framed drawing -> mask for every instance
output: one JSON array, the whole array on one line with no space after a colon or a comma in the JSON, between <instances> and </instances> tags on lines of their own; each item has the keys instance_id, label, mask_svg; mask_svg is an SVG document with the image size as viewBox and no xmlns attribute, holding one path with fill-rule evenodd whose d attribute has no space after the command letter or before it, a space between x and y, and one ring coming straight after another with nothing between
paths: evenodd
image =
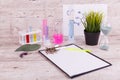
<instances>
[{"instance_id":1,"label":"framed drawing","mask_svg":"<svg viewBox=\"0 0 120 80\"><path fill-rule=\"evenodd\" d=\"M70 5L63 5L63 25L62 29L64 36L69 36L69 31L70 33L69 26L69 20L72 20L70 19L74 20L74 28L71 30L74 30L74 36L84 35L83 34L84 26L82 25L81 20L82 19L84 18L84 14L90 11L102 12L104 16L104 18L103 22L107 22L107 5L105 4L72 4Z\"/></svg>"}]
</instances>

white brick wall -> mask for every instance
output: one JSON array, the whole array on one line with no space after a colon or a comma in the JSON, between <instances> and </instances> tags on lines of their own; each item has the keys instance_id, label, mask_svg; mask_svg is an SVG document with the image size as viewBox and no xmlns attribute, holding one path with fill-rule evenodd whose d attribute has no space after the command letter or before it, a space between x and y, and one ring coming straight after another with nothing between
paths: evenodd
<instances>
[{"instance_id":1,"label":"white brick wall","mask_svg":"<svg viewBox=\"0 0 120 80\"><path fill-rule=\"evenodd\" d=\"M119 35L120 33L120 9L119 11L120 4L120 0L0 0L0 35L1 33L0 38L4 36L9 37L13 37L13 38L17 37L17 35L18 31L26 29L31 25L36 29L40 28L42 24L42 19L47 18L48 20L48 24L50 28L51 31L52 29L53 27L54 29L54 23L55 19L59 19L62 20L62 5L65 4L79 4L96 3L104 3L108 4L108 20L111 24L113 28L111 34L112 35ZM62 21L61 22L62 24Z\"/></svg>"}]
</instances>

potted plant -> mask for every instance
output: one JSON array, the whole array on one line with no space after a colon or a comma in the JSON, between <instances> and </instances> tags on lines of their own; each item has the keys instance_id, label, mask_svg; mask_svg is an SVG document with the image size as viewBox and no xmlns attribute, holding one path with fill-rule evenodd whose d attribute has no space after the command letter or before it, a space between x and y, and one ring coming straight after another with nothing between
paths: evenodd
<instances>
[{"instance_id":1,"label":"potted plant","mask_svg":"<svg viewBox=\"0 0 120 80\"><path fill-rule=\"evenodd\" d=\"M84 31L85 39L87 45L97 45L98 43L100 33L100 29L103 17L103 14L99 12L89 11L91 12L88 12L85 16L85 21L84 22L82 21L83 24L85 29Z\"/></svg>"}]
</instances>

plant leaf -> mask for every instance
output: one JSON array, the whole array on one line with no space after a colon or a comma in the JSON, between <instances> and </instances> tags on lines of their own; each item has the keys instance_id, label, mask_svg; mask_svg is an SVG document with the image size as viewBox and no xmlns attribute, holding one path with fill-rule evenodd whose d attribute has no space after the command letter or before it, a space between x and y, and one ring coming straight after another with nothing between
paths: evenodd
<instances>
[{"instance_id":1,"label":"plant leaf","mask_svg":"<svg viewBox=\"0 0 120 80\"><path fill-rule=\"evenodd\" d=\"M84 26L86 31L89 32L99 32L100 30L101 25L103 17L103 13L91 11L88 13L87 13L85 17L86 25L82 22Z\"/></svg>"},{"instance_id":2,"label":"plant leaf","mask_svg":"<svg viewBox=\"0 0 120 80\"><path fill-rule=\"evenodd\" d=\"M15 51L34 51L40 48L42 46L39 44L27 44L23 45L16 49Z\"/></svg>"}]
</instances>

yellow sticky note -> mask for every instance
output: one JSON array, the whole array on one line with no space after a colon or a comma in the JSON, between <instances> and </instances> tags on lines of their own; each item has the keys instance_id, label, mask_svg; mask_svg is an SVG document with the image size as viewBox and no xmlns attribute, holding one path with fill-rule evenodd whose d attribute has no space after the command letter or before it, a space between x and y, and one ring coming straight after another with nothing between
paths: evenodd
<instances>
[{"instance_id":1,"label":"yellow sticky note","mask_svg":"<svg viewBox=\"0 0 120 80\"><path fill-rule=\"evenodd\" d=\"M86 50L78 48L66 48L66 50L73 51L85 52L91 52L91 50Z\"/></svg>"}]
</instances>

